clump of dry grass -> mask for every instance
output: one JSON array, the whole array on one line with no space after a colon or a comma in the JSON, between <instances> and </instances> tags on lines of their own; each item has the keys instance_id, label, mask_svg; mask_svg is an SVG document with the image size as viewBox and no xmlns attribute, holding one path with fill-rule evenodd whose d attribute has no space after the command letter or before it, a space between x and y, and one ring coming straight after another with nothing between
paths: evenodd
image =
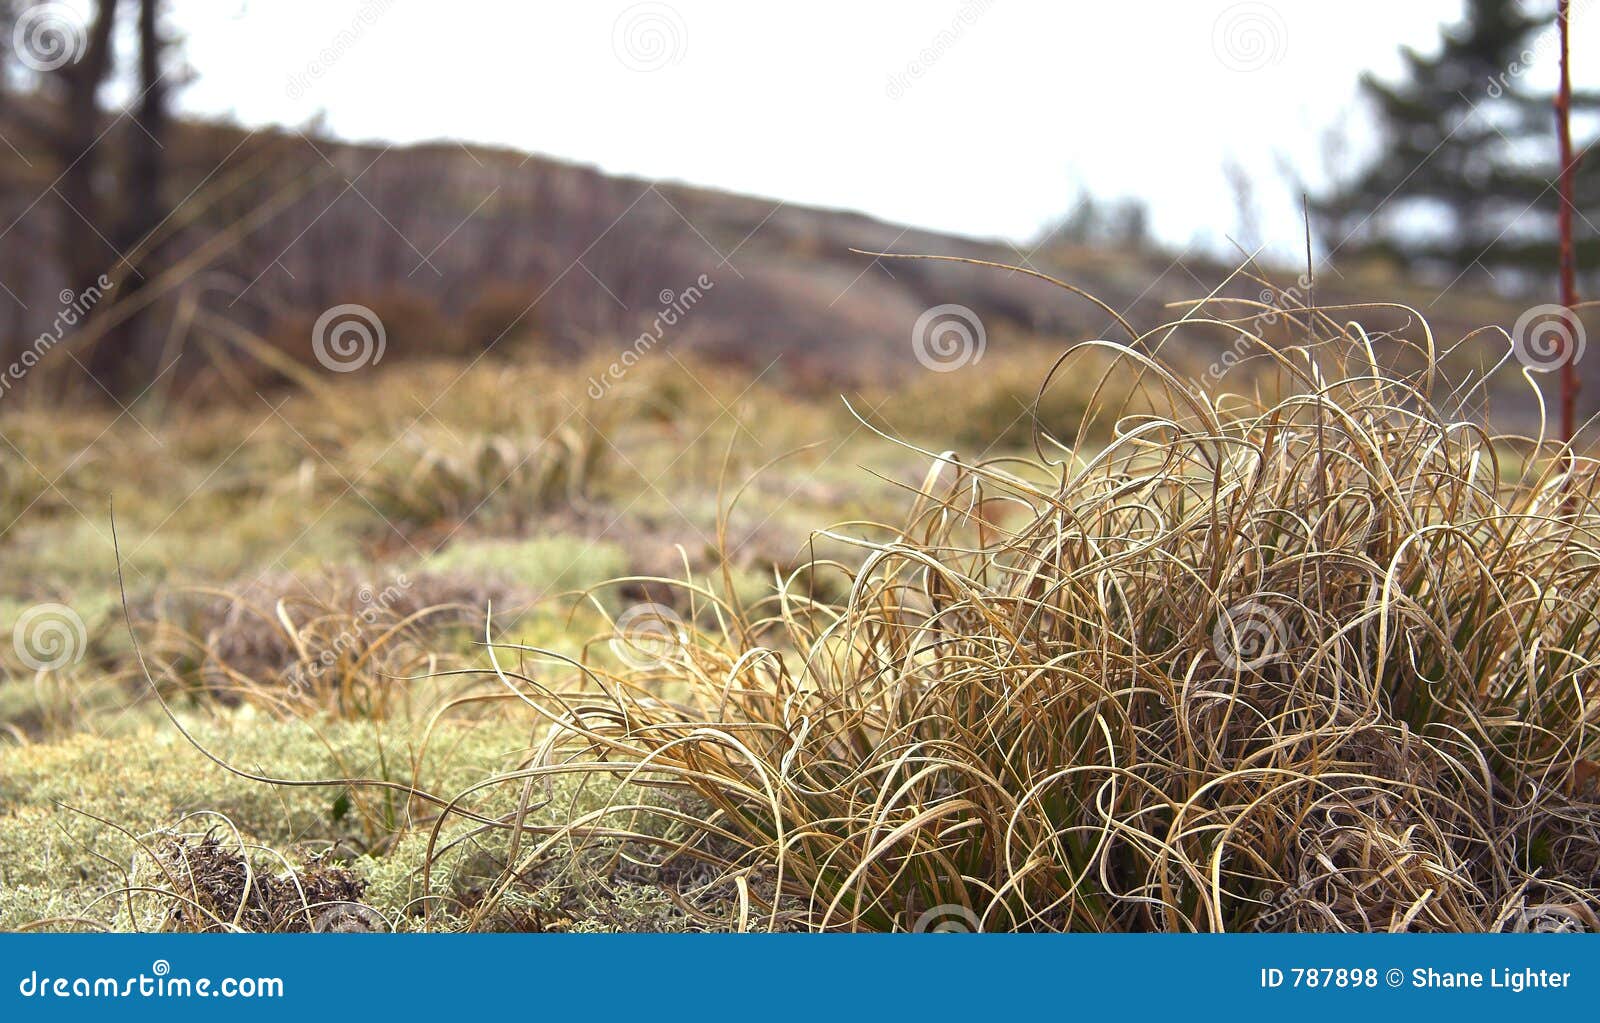
<instances>
[{"instance_id":1,"label":"clump of dry grass","mask_svg":"<svg viewBox=\"0 0 1600 1023\"><path fill-rule=\"evenodd\" d=\"M170 885L166 929L203 932L242 931L257 933L388 930L382 915L361 901L366 883L348 868L314 859L299 870L263 870L242 851L224 843L213 830L197 838L178 834L163 836L152 851Z\"/></svg>"},{"instance_id":2,"label":"clump of dry grass","mask_svg":"<svg viewBox=\"0 0 1600 1023\"><path fill-rule=\"evenodd\" d=\"M359 488L389 523L419 527L442 521L456 523L480 514L490 502L506 510L513 524L521 529L528 516L564 503L580 502L605 453L603 435L587 420L579 418L577 427L567 424L543 433L457 437L444 428L429 431L414 427L395 441L384 441L384 449L364 472Z\"/></svg>"},{"instance_id":3,"label":"clump of dry grass","mask_svg":"<svg viewBox=\"0 0 1600 1023\"><path fill-rule=\"evenodd\" d=\"M1081 364L1116 357L1101 379L1138 383L1138 412L1099 394L1084 417L1116 425L1103 451L1041 439L1036 457L974 463L927 451L931 469L900 523L839 531L866 554L845 600L825 604L789 586L759 608L718 607L649 637L647 658L601 645L579 663L499 650L495 670L544 721L544 741L523 770L485 784L519 786L531 802L544 775L577 774L616 788L608 808L541 831L509 817L516 871L589 842L617 843L648 860L709 862L745 901L744 916L707 924L853 930L911 930L953 913L990 930L1437 930L1600 929L1600 824L1597 648L1600 644L1600 519L1593 463L1578 458L1575 472L1552 444L1501 437L1441 409L1432 338L1378 341L1318 310L1281 310L1309 340L1285 351L1257 342L1252 310L1230 320L1203 305L1127 347L1097 341L1069 350L1051 373L1071 380ZM1149 355L1174 328L1233 330L1272 372L1253 376L1257 396L1202 393ZM687 791L712 809L698 818L641 799L638 788ZM1421 361L1415 374L1386 370L1401 354Z\"/></svg>"},{"instance_id":4,"label":"clump of dry grass","mask_svg":"<svg viewBox=\"0 0 1600 1023\"><path fill-rule=\"evenodd\" d=\"M202 691L229 704L247 700L279 716L301 716L316 709L344 720L385 720L413 694L395 680L433 674L442 669L438 641L441 631L482 625L484 605L493 600L503 608L515 606L508 587L454 576L389 574L368 581L347 570L330 570L307 582L280 573L260 576L238 590L191 589L164 596L148 615L154 660L175 689Z\"/></svg>"}]
</instances>

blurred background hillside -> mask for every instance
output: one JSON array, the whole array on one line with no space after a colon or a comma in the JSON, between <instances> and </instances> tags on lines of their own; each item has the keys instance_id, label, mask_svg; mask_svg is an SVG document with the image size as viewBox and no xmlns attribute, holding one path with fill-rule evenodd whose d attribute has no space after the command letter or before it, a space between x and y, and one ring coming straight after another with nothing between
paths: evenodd
<instances>
[{"instance_id":1,"label":"blurred background hillside","mask_svg":"<svg viewBox=\"0 0 1600 1023\"><path fill-rule=\"evenodd\" d=\"M723 57L729 20L690 4L623 4L589 27L599 34L560 62L549 50L572 18L507 4L459 4L448 17L403 0L304 5L126 0L5 4L0 151L0 365L49 334L58 352L5 390L4 400L247 397L286 380L281 360L314 367L308 335L325 310L358 303L382 320L388 357L465 357L530 344L559 359L612 351L633 340L703 275L713 286L671 332L671 344L811 390L893 379L915 365L905 338L924 309L959 300L995 335L1055 345L1119 331L1105 311L1022 275L947 263L878 261L850 250L943 254L997 261L1064 277L1145 329L1175 314L1165 304L1214 291L1255 299L1263 288L1231 273L1245 265L1292 289L1310 261L1319 302L1400 301L1418 307L1446 338L1492 323L1509 329L1521 310L1554 295L1553 5L1494 0L1408 5L1389 37L1303 3L1173 5L1172 17L1197 23L1185 65L1128 67L1110 96L1090 60L1047 69L1067 97L1030 94L1038 71L1017 67L975 97L971 77L1018 44L1018 13L981 1L899 19L907 68L842 68L845 77L877 83L852 116L824 83L808 116L803 85L768 75L729 85L770 110L769 124L678 106L696 62ZM861 205L913 215L911 222L722 190L704 159L721 154L730 180L780 183L786 166L811 170L819 195L854 176ZM957 126L885 167L851 144L889 111L915 121L919 91L932 94ZM1574 122L1580 153L1597 136L1600 62L1582 4L1576 5ZM614 167L662 166L661 179L607 172L583 162L590 154L537 155L540 123L567 150L585 143L568 122L586 115L595 148L614 153L632 110L656 125L626 140ZM1579 267L1592 294L1600 248L1600 168L1590 159L1577 169ZM1239 128L1225 146L1190 141L1168 114L1196 99ZM412 46L431 31L472 34L472 57L408 70ZM1124 42L1138 38L1132 11L1115 21L1098 11L1060 39L1069 53L1089 29ZM995 136L1017 105L1034 107L1031 135L1066 139L1062 150ZM1148 194L1090 190L1109 165ZM1278 94L1307 86L1305 119L1283 120ZM751 145L778 130L791 146L753 154L768 177L748 171ZM1360 36L1339 59L1319 58L1329 31ZM1016 169L1033 148L1044 154L1044 188ZM955 234L928 226L987 219L994 229ZM980 131L960 117L993 108L996 127ZM382 141L354 141L398 120L409 127ZM1034 225L1002 203L1011 192L1026 197ZM901 207L881 195L921 195L931 179L941 191ZM862 33L880 37L896 20L876 13ZM409 97L414 77L430 83L426 106ZM1329 104L1342 113L1325 124L1306 123ZM522 51L495 46L495 35L524 40ZM954 106L942 76L970 94ZM1109 125L1086 106L1117 108Z\"/></svg>"}]
</instances>

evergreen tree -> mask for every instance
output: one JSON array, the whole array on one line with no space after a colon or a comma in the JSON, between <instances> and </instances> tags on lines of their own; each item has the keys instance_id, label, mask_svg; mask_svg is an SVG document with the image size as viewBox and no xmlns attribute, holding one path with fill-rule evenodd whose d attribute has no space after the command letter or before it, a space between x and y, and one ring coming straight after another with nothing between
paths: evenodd
<instances>
[{"instance_id":1,"label":"evergreen tree","mask_svg":"<svg viewBox=\"0 0 1600 1023\"><path fill-rule=\"evenodd\" d=\"M1464 21L1443 31L1441 51L1429 57L1407 47L1403 80L1393 84L1365 75L1360 88L1377 116L1381 148L1372 163L1313 202L1324 244L1337 260L1376 254L1391 257L1410 269L1518 276L1552 273L1556 265L1555 212L1560 201L1555 185L1558 165L1552 94L1533 90L1528 79L1556 63L1553 1L1549 13L1536 13L1514 0L1468 0ZM1581 154L1596 142L1592 135L1579 143L1580 161L1576 175L1577 247L1580 266L1593 270L1600 259L1600 158L1583 160ZM1573 93L1574 122L1600 109L1600 93Z\"/></svg>"}]
</instances>

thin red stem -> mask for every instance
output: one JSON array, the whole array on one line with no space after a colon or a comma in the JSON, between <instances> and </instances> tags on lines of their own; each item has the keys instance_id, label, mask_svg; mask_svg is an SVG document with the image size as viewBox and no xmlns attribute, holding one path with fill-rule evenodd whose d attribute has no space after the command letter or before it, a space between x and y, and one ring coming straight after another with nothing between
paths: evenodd
<instances>
[{"instance_id":1,"label":"thin red stem","mask_svg":"<svg viewBox=\"0 0 1600 1023\"><path fill-rule=\"evenodd\" d=\"M1572 309L1577 305L1575 260L1572 236L1572 219L1575 169L1570 127L1571 89L1569 62L1569 0L1558 0L1558 22L1560 57L1560 84L1555 106L1560 153L1559 195L1560 199L1558 211L1559 235L1560 301L1566 309L1568 333L1575 339L1578 329ZM1576 352L1569 352L1561 370L1561 425L1563 441L1570 446L1575 435L1576 401L1579 387L1576 365Z\"/></svg>"}]
</instances>

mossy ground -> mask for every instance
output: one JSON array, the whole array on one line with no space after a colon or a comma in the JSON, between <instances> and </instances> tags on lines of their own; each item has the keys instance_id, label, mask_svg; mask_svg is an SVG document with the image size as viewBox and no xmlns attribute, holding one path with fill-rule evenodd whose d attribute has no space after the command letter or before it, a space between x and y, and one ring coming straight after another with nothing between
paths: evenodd
<instances>
[{"instance_id":1,"label":"mossy ground","mask_svg":"<svg viewBox=\"0 0 1600 1023\"><path fill-rule=\"evenodd\" d=\"M484 627L499 641L577 652L629 605L672 598L649 577L696 578L711 592L752 603L810 555L849 558L850 552L810 531L844 520L871 518L921 474L916 458L861 426L836 398L801 399L663 354L598 402L585 396L583 371L542 366L419 364L326 379L317 389L263 397L259 408L7 409L0 427L11 449L0 494L0 621L9 633L0 649L0 928L146 928L175 926L156 850L173 835L216 835L268 871L286 872L324 856L349 866L366 883L363 901L396 928L675 929L688 920L673 903L696 885L681 875L666 887L638 864L544 862L476 915L472 907L505 868L504 839L475 837L439 860L426 893L421 871L433 808L391 791L260 783L232 774L196 750L151 697L152 679L201 745L239 769L284 780L375 776L451 794L517 764L532 740L527 720L486 696L506 692L492 676L448 674L486 666ZM959 418L958 389L936 379L919 395L856 395L853 403L883 428L935 434L930 401ZM23 659L23 639L9 634L40 604L64 605L83 626L66 663L40 670ZM545 824L597 809L610 790L560 781L542 805ZM1024 417L1032 394L999 395L1003 380L973 395L974 417ZM125 603L151 674L141 669L124 618ZM1015 440L1015 424L995 422L991 433ZM695 892L704 906L728 893ZM640 579L589 591L618 576Z\"/></svg>"}]
</instances>

